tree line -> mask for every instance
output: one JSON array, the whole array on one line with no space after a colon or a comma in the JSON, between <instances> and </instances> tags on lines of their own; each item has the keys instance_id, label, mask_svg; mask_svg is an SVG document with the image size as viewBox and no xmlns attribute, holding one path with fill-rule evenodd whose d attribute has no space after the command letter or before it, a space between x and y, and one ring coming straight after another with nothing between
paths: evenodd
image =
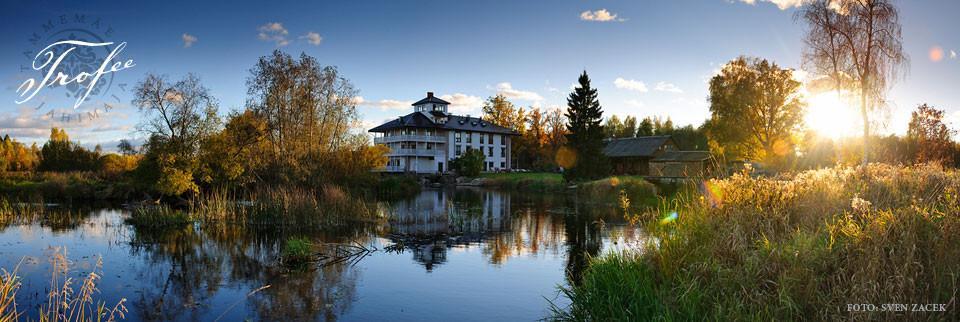
<instances>
[{"instance_id":1,"label":"tree line","mask_svg":"<svg viewBox=\"0 0 960 322\"><path fill-rule=\"evenodd\" d=\"M304 54L297 59L278 50L258 60L247 79L248 95L245 108L232 111L221 117L219 102L196 75L189 74L176 81L164 75L148 74L135 85L133 103L144 115L137 129L148 138L139 150L125 139L118 146L119 154L104 154L99 147L89 151L70 139L63 129L52 128L50 139L41 148L28 147L5 136L0 147L0 171L92 171L129 180L145 191L167 196L189 195L212 189L245 189L260 185L298 185L314 187L329 183L361 189L376 183L377 179L371 169L385 165L387 148L373 145L362 131L354 100L358 90L334 67L321 65L315 58Z\"/></svg>"}]
</instances>

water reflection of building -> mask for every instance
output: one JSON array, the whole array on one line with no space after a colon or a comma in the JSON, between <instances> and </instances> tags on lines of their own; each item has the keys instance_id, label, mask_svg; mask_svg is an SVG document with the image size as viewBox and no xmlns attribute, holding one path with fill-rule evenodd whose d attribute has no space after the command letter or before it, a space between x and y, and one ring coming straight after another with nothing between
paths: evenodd
<instances>
[{"instance_id":1,"label":"water reflection of building","mask_svg":"<svg viewBox=\"0 0 960 322\"><path fill-rule=\"evenodd\" d=\"M444 234L473 235L491 231L498 231L504 228L502 224L504 218L510 213L510 195L502 192L489 190L460 188L460 189L429 190L421 193L415 198L394 203L390 209L390 232L397 234L412 234L427 235Z\"/></svg>"},{"instance_id":2,"label":"water reflection of building","mask_svg":"<svg viewBox=\"0 0 960 322\"><path fill-rule=\"evenodd\" d=\"M564 214L568 213L571 201L566 198L540 194L512 194L500 191L481 189L460 188L454 189L425 191L415 198L393 204L390 213L390 225L391 239L413 253L413 259L430 270L447 260L446 250L456 247L479 247L491 264L501 264L511 257L524 256L564 256L566 245Z\"/></svg>"}]
</instances>

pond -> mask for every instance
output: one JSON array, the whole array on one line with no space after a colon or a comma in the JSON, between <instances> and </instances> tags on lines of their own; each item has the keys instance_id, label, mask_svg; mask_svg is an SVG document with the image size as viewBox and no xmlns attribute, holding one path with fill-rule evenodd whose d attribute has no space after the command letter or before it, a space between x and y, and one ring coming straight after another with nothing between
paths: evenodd
<instances>
[{"instance_id":1,"label":"pond","mask_svg":"<svg viewBox=\"0 0 960 322\"><path fill-rule=\"evenodd\" d=\"M102 259L102 279L98 284L101 298L109 304L127 298L127 320L275 320L280 319L365 321L386 320L531 321L550 316L550 302L564 307L568 302L557 289L576 281L585 266L587 257L631 245L642 236L640 231L623 224L615 205L590 202L563 194L515 193L469 188L425 190L414 198L380 205L380 209L392 219L386 224L360 224L332 229L281 226L195 225L164 231L140 231L123 222L128 213L119 209L87 209L71 220L40 219L0 226L0 266L9 270L18 265L23 284L17 297L19 310L32 317L50 289L50 259L55 247L65 247L71 262L71 276L81 280ZM292 269L279 263L282 249L288 237L300 236L321 249L330 249L334 243L355 249L366 249L363 255L308 264L305 268Z\"/></svg>"}]
</instances>

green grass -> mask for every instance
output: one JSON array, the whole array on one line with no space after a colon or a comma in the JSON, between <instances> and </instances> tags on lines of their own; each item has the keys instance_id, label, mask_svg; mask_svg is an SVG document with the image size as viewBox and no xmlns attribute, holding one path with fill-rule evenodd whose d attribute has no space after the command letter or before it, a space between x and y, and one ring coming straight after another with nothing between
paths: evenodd
<instances>
[{"instance_id":1,"label":"green grass","mask_svg":"<svg viewBox=\"0 0 960 322\"><path fill-rule=\"evenodd\" d=\"M606 202L615 202L619 200L621 193L624 193L634 206L656 206L659 200L656 186L645 180L639 176L614 176L601 179L580 183L577 190L580 195L594 200Z\"/></svg>"},{"instance_id":2,"label":"green grass","mask_svg":"<svg viewBox=\"0 0 960 322\"><path fill-rule=\"evenodd\" d=\"M485 173L480 176L485 179L484 185L486 186L504 189L531 191L559 191L564 190L567 186L561 174L553 173Z\"/></svg>"},{"instance_id":3,"label":"green grass","mask_svg":"<svg viewBox=\"0 0 960 322\"><path fill-rule=\"evenodd\" d=\"M308 239L297 237L292 237L287 239L282 250L281 258L284 264L290 266L299 266L309 262L313 259L312 246Z\"/></svg>"},{"instance_id":4,"label":"green grass","mask_svg":"<svg viewBox=\"0 0 960 322\"><path fill-rule=\"evenodd\" d=\"M899 167L873 164L865 168L837 168L812 171L776 178L754 178L738 175L727 179L706 181L702 186L703 195L684 195L661 207L661 212L677 212L676 220L647 220L646 231L654 242L623 253L606 254L592 261L580 284L563 291L573 301L569 308L555 308L555 318L562 320L881 320L937 320L955 317L960 286L960 198L960 173L931 166ZM947 303L947 312L847 312L847 303Z\"/></svg>"},{"instance_id":5,"label":"green grass","mask_svg":"<svg viewBox=\"0 0 960 322\"><path fill-rule=\"evenodd\" d=\"M0 194L8 198L22 201L41 199L49 201L63 202L109 200L118 200L139 192L124 180L105 181L93 173L89 172L69 172L65 173L47 172L36 172L34 173L8 173L0 177Z\"/></svg>"},{"instance_id":6,"label":"green grass","mask_svg":"<svg viewBox=\"0 0 960 322\"><path fill-rule=\"evenodd\" d=\"M181 210L176 210L164 205L159 206L143 207L135 209L125 221L130 224L138 228L156 229L181 228L192 222L192 220L188 214Z\"/></svg>"}]
</instances>

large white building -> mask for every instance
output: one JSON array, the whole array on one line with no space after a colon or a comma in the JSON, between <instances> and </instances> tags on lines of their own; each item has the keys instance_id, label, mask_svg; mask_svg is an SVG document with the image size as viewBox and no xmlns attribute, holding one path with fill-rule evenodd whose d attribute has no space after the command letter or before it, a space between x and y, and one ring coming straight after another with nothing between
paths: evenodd
<instances>
[{"instance_id":1,"label":"large white building","mask_svg":"<svg viewBox=\"0 0 960 322\"><path fill-rule=\"evenodd\" d=\"M448 112L449 103L434 96L433 92L428 92L427 97L413 104L415 111L368 130L374 134L374 143L387 145L390 149L388 165L382 171L393 172L439 173L449 171L449 162L470 149L479 149L485 155L484 170L488 172L511 169L511 138L519 134L512 130L475 117L454 115Z\"/></svg>"}]
</instances>

